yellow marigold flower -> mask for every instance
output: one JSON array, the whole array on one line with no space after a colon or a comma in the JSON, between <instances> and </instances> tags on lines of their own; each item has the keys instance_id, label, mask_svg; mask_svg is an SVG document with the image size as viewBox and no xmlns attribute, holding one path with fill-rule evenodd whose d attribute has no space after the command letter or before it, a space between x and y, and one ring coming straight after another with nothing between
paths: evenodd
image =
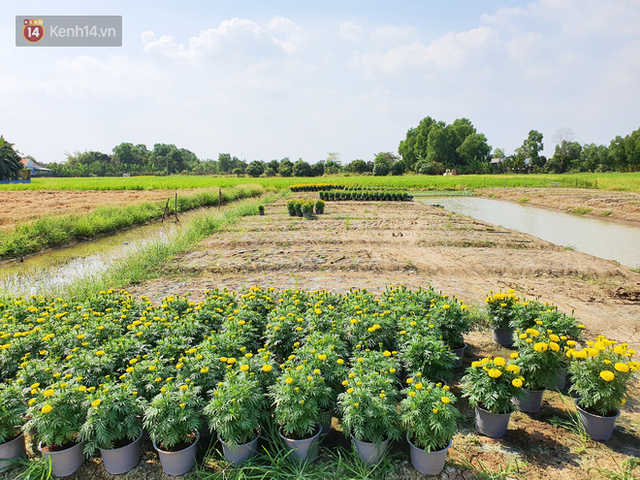
<instances>
[{"instance_id":1,"label":"yellow marigold flower","mask_svg":"<svg viewBox=\"0 0 640 480\"><path fill-rule=\"evenodd\" d=\"M488 374L491 378L499 378L502 374L502 373L499 369L491 368L493 369L489 369Z\"/></svg>"},{"instance_id":2,"label":"yellow marigold flower","mask_svg":"<svg viewBox=\"0 0 640 480\"><path fill-rule=\"evenodd\" d=\"M512 380L512 385L517 388L521 388L523 384L522 380L519 378L517 378Z\"/></svg>"},{"instance_id":3,"label":"yellow marigold flower","mask_svg":"<svg viewBox=\"0 0 640 480\"><path fill-rule=\"evenodd\" d=\"M574 340L567 340L567 345L571 347L576 347L574 346L578 343Z\"/></svg>"},{"instance_id":4,"label":"yellow marigold flower","mask_svg":"<svg viewBox=\"0 0 640 480\"><path fill-rule=\"evenodd\" d=\"M599 350L604 351L606 348L606 346L604 342L602 341L598 341L594 343L593 347Z\"/></svg>"},{"instance_id":5,"label":"yellow marigold flower","mask_svg":"<svg viewBox=\"0 0 640 480\"><path fill-rule=\"evenodd\" d=\"M600 372L600 377L604 380L608 382L614 380L615 376L612 371L604 370Z\"/></svg>"},{"instance_id":6,"label":"yellow marigold flower","mask_svg":"<svg viewBox=\"0 0 640 480\"><path fill-rule=\"evenodd\" d=\"M36 400L34 397L32 400L31 398L28 402L28 405L31 406L36 402Z\"/></svg>"},{"instance_id":7,"label":"yellow marigold flower","mask_svg":"<svg viewBox=\"0 0 640 480\"><path fill-rule=\"evenodd\" d=\"M445 404L449 404L450 402L450 398L446 396L442 396L444 397L441 397L441 402Z\"/></svg>"},{"instance_id":8,"label":"yellow marigold flower","mask_svg":"<svg viewBox=\"0 0 640 480\"><path fill-rule=\"evenodd\" d=\"M518 352L514 352L510 354L510 358L513 359L517 359L519 356Z\"/></svg>"},{"instance_id":9,"label":"yellow marigold flower","mask_svg":"<svg viewBox=\"0 0 640 480\"><path fill-rule=\"evenodd\" d=\"M517 374L520 372L520 368L519 366L514 364L511 364L506 367L506 370L512 373Z\"/></svg>"},{"instance_id":10,"label":"yellow marigold flower","mask_svg":"<svg viewBox=\"0 0 640 480\"><path fill-rule=\"evenodd\" d=\"M162 393L166 393L166 389L165 387L161 387L160 392Z\"/></svg>"},{"instance_id":11,"label":"yellow marigold flower","mask_svg":"<svg viewBox=\"0 0 640 480\"><path fill-rule=\"evenodd\" d=\"M629 371L630 369L628 365L624 363L618 362L619 363L615 363L614 368L618 371L624 373L630 372Z\"/></svg>"},{"instance_id":12,"label":"yellow marigold flower","mask_svg":"<svg viewBox=\"0 0 640 480\"><path fill-rule=\"evenodd\" d=\"M350 394L351 394L355 391L354 390L353 388L349 388L348 390L347 388L347 393Z\"/></svg>"},{"instance_id":13,"label":"yellow marigold flower","mask_svg":"<svg viewBox=\"0 0 640 480\"><path fill-rule=\"evenodd\" d=\"M81 392L83 392L87 390L87 387L85 386L80 386L79 388L78 386L78 391Z\"/></svg>"},{"instance_id":14,"label":"yellow marigold flower","mask_svg":"<svg viewBox=\"0 0 640 480\"><path fill-rule=\"evenodd\" d=\"M423 388L423 384L421 383L417 383L416 385L415 383L415 387L418 391L419 390Z\"/></svg>"},{"instance_id":15,"label":"yellow marigold flower","mask_svg":"<svg viewBox=\"0 0 640 480\"><path fill-rule=\"evenodd\" d=\"M45 397L49 397L53 395L54 393L55 392L51 389L50 389L43 391L43 396Z\"/></svg>"},{"instance_id":16,"label":"yellow marigold flower","mask_svg":"<svg viewBox=\"0 0 640 480\"><path fill-rule=\"evenodd\" d=\"M383 399L386 397L386 394L384 393L380 393L379 396L382 400Z\"/></svg>"},{"instance_id":17,"label":"yellow marigold flower","mask_svg":"<svg viewBox=\"0 0 640 480\"><path fill-rule=\"evenodd\" d=\"M128 373L132 373L134 370L134 368L132 367L127 367L125 371Z\"/></svg>"},{"instance_id":18,"label":"yellow marigold flower","mask_svg":"<svg viewBox=\"0 0 640 480\"><path fill-rule=\"evenodd\" d=\"M293 378L291 377L287 377L285 380L286 383L289 384L293 383Z\"/></svg>"},{"instance_id":19,"label":"yellow marigold flower","mask_svg":"<svg viewBox=\"0 0 640 480\"><path fill-rule=\"evenodd\" d=\"M619 403L622 406L626 404L626 398L622 398Z\"/></svg>"},{"instance_id":20,"label":"yellow marigold flower","mask_svg":"<svg viewBox=\"0 0 640 480\"><path fill-rule=\"evenodd\" d=\"M93 407L97 407L101 404L101 400L99 399L97 399L95 400L91 403L92 408Z\"/></svg>"},{"instance_id":21,"label":"yellow marigold flower","mask_svg":"<svg viewBox=\"0 0 640 480\"><path fill-rule=\"evenodd\" d=\"M439 413L439 409L437 408L435 408L432 410L434 414L435 414Z\"/></svg>"},{"instance_id":22,"label":"yellow marigold flower","mask_svg":"<svg viewBox=\"0 0 640 480\"><path fill-rule=\"evenodd\" d=\"M481 360L481 364L484 365L488 364L490 361L490 359L486 357Z\"/></svg>"},{"instance_id":23,"label":"yellow marigold flower","mask_svg":"<svg viewBox=\"0 0 640 480\"><path fill-rule=\"evenodd\" d=\"M480 361L473 361L471 364L472 368L473 367L477 368L483 365L482 364Z\"/></svg>"},{"instance_id":24,"label":"yellow marigold flower","mask_svg":"<svg viewBox=\"0 0 640 480\"><path fill-rule=\"evenodd\" d=\"M360 363L362 363L364 360L364 358L360 357L358 359L357 357L357 362Z\"/></svg>"},{"instance_id":25,"label":"yellow marigold flower","mask_svg":"<svg viewBox=\"0 0 640 480\"><path fill-rule=\"evenodd\" d=\"M359 402L355 402L354 405L354 407L357 407L355 408L359 407Z\"/></svg>"},{"instance_id":26,"label":"yellow marigold flower","mask_svg":"<svg viewBox=\"0 0 640 480\"><path fill-rule=\"evenodd\" d=\"M318 357L319 360L323 361L327 359L327 356L324 354L319 354Z\"/></svg>"},{"instance_id":27,"label":"yellow marigold flower","mask_svg":"<svg viewBox=\"0 0 640 480\"><path fill-rule=\"evenodd\" d=\"M413 383L413 378L408 378L406 381L407 384L409 384Z\"/></svg>"},{"instance_id":28,"label":"yellow marigold flower","mask_svg":"<svg viewBox=\"0 0 640 480\"><path fill-rule=\"evenodd\" d=\"M233 357L229 358L228 358L226 363L231 365L232 364L236 363L236 359Z\"/></svg>"},{"instance_id":29,"label":"yellow marigold flower","mask_svg":"<svg viewBox=\"0 0 640 480\"><path fill-rule=\"evenodd\" d=\"M558 342L560 341L560 337L559 336L555 334L551 334L550 336L549 334L549 339L554 342Z\"/></svg>"},{"instance_id":30,"label":"yellow marigold flower","mask_svg":"<svg viewBox=\"0 0 640 480\"><path fill-rule=\"evenodd\" d=\"M337 362L339 365L343 365L344 364L344 360L342 359L338 359Z\"/></svg>"},{"instance_id":31,"label":"yellow marigold flower","mask_svg":"<svg viewBox=\"0 0 640 480\"><path fill-rule=\"evenodd\" d=\"M412 397L416 395L416 392L415 391L411 391L407 394Z\"/></svg>"},{"instance_id":32,"label":"yellow marigold flower","mask_svg":"<svg viewBox=\"0 0 640 480\"><path fill-rule=\"evenodd\" d=\"M240 370L244 372L248 371L250 367L248 367L250 366L245 364L240 367Z\"/></svg>"},{"instance_id":33,"label":"yellow marigold flower","mask_svg":"<svg viewBox=\"0 0 640 480\"><path fill-rule=\"evenodd\" d=\"M525 339L529 336L525 333L521 333L520 335L519 333L519 338L521 339Z\"/></svg>"},{"instance_id":34,"label":"yellow marigold flower","mask_svg":"<svg viewBox=\"0 0 640 480\"><path fill-rule=\"evenodd\" d=\"M390 351L386 350L383 353L385 357L390 357L392 355Z\"/></svg>"},{"instance_id":35,"label":"yellow marigold flower","mask_svg":"<svg viewBox=\"0 0 640 480\"><path fill-rule=\"evenodd\" d=\"M578 328L582 329L586 329L586 326L584 324L580 324L579 323Z\"/></svg>"},{"instance_id":36,"label":"yellow marigold flower","mask_svg":"<svg viewBox=\"0 0 640 480\"><path fill-rule=\"evenodd\" d=\"M640 362L634 361L630 361L628 364L629 368L633 371L638 371L636 370L640 369Z\"/></svg>"},{"instance_id":37,"label":"yellow marigold flower","mask_svg":"<svg viewBox=\"0 0 640 480\"><path fill-rule=\"evenodd\" d=\"M49 413L52 409L53 407L51 405L47 404L43 406L41 410L41 413L45 414Z\"/></svg>"},{"instance_id":38,"label":"yellow marigold flower","mask_svg":"<svg viewBox=\"0 0 640 480\"><path fill-rule=\"evenodd\" d=\"M501 357L495 357L493 361L494 365L499 366L504 366L506 363L505 359Z\"/></svg>"},{"instance_id":39,"label":"yellow marigold flower","mask_svg":"<svg viewBox=\"0 0 640 480\"><path fill-rule=\"evenodd\" d=\"M184 384L180 386L180 390L185 391L188 389L188 385Z\"/></svg>"}]
</instances>

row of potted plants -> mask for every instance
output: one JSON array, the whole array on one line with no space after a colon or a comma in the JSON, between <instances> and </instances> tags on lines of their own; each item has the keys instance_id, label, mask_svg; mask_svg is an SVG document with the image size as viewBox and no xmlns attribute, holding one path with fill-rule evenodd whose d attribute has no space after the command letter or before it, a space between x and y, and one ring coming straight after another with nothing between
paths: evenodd
<instances>
[{"instance_id":1,"label":"row of potted plants","mask_svg":"<svg viewBox=\"0 0 640 480\"><path fill-rule=\"evenodd\" d=\"M470 317L464 303L428 288L411 291L403 287L390 287L378 296L357 289L345 294L252 288L238 294L223 289L208 292L204 301L195 303L184 297L167 297L156 307L146 297L138 301L125 292L108 291L89 299L8 298L0 300L2 323L0 353L3 381L0 391L0 406L22 394L27 424L21 425L21 411L6 409L9 419L0 423L5 439L17 434L15 426L35 430L45 450L59 448L65 443L83 441L87 454L98 448L109 450L123 442L139 438L141 424L146 426L159 452L194 445L203 421L220 436L224 448L234 451L260 434L265 417L273 417L286 441L311 440L305 448L291 442L295 455L316 452L321 424L337 412L345 431L355 440L374 444L362 452L366 461L374 460L385 438L399 438L402 425L411 443L426 451L446 450L452 437L450 425L455 425L454 398L443 383L460 361L451 349L465 345L463 336L470 328ZM522 400L523 388L544 385L561 357L576 380L571 387L581 397L601 402L586 409L623 402L625 387L638 366L632 349L601 339L581 350L578 342L581 329L547 304L530 306L533 325L517 332L517 350L512 359L483 359L473 363L463 381L463 392L475 406L504 415L515 408L512 399ZM574 329L573 336L563 334L562 328Z\"/></svg>"},{"instance_id":2,"label":"row of potted plants","mask_svg":"<svg viewBox=\"0 0 640 480\"><path fill-rule=\"evenodd\" d=\"M314 208L316 214L323 214L324 212L325 203L323 200L301 199L292 199L287 201L287 209L290 216L297 216L306 218L310 218L314 212Z\"/></svg>"},{"instance_id":3,"label":"row of potted plants","mask_svg":"<svg viewBox=\"0 0 640 480\"><path fill-rule=\"evenodd\" d=\"M341 184L323 183L316 183L312 184L295 184L290 186L290 192L314 192L322 190L326 190L330 189L337 190L344 189L345 185Z\"/></svg>"},{"instance_id":4,"label":"row of potted plants","mask_svg":"<svg viewBox=\"0 0 640 480\"><path fill-rule=\"evenodd\" d=\"M406 191L390 190L364 189L366 190L320 190L319 195L322 200L331 201L339 200L343 201L347 200L366 201L405 201L413 199Z\"/></svg>"}]
</instances>

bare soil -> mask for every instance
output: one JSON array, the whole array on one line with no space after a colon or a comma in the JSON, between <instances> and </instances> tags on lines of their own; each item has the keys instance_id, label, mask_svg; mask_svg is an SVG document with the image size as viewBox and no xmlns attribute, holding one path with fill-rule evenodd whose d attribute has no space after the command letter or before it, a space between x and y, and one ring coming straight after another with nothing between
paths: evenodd
<instances>
[{"instance_id":1,"label":"bare soil","mask_svg":"<svg viewBox=\"0 0 640 480\"><path fill-rule=\"evenodd\" d=\"M477 194L486 196L559 211L596 218L604 218L625 223L633 223L640 224L640 194L628 192L605 191L586 189L538 188L498 188L492 189L476 190Z\"/></svg>"},{"instance_id":2,"label":"bare soil","mask_svg":"<svg viewBox=\"0 0 640 480\"><path fill-rule=\"evenodd\" d=\"M120 191L63 191L26 190L22 191L0 191L0 210L2 214L0 218L0 229L9 229L19 223L47 216L56 216L68 214L86 214L101 206L108 206L125 205L146 202L160 203L174 197L175 193L193 195L195 190L184 190Z\"/></svg>"},{"instance_id":3,"label":"bare soil","mask_svg":"<svg viewBox=\"0 0 640 480\"><path fill-rule=\"evenodd\" d=\"M460 298L480 311L488 291L513 288L524 296L556 304L561 311L572 312L587 326L586 335L592 337L601 334L640 348L640 274L613 262L563 248L537 238L416 202L328 202L324 214L308 220L287 216L284 200L266 206L266 215L245 218L203 241L196 250L180 255L169 264L163 277L129 289L133 293L159 300L162 296L188 294L195 300L202 298L204 290L221 287L237 290L253 285L346 292L351 288L363 288L376 293L393 284L403 284L412 289L429 285ZM450 451L448 465L440 478L472 478L484 469L512 472L500 478L557 479L586 479L604 477L595 467L620 472L620 463L628 457L640 457L640 391L637 381L631 388L631 397L624 407L612 439L601 444L578 437L571 430L551 425L550 418L557 416L567 419L576 410L569 396L546 391L542 412L532 415L517 412L512 415L509 431L501 441L478 435L473 428L473 412L464 399L458 403L466 417ZM487 330L469 334L465 365L483 355L509 354L507 350L493 344ZM422 478L409 466L406 445L400 443L395 447L406 453L390 478L405 479ZM454 381L452 388L459 394L459 383Z\"/></svg>"}]
</instances>

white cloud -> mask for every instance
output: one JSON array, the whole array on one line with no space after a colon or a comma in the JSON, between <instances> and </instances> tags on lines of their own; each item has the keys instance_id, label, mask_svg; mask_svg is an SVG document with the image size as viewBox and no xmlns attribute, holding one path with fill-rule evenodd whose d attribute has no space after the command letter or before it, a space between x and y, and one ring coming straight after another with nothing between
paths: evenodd
<instances>
[{"instance_id":1,"label":"white cloud","mask_svg":"<svg viewBox=\"0 0 640 480\"><path fill-rule=\"evenodd\" d=\"M404 26L400 27L392 25L386 25L375 29L372 35L373 40L378 42L387 44L390 43L392 44L405 43L416 39L416 29L412 26Z\"/></svg>"},{"instance_id":2,"label":"white cloud","mask_svg":"<svg viewBox=\"0 0 640 480\"><path fill-rule=\"evenodd\" d=\"M356 42L363 39L363 32L361 27L350 21L348 21L341 24L339 28L339 35L341 39L348 41Z\"/></svg>"},{"instance_id":3,"label":"white cloud","mask_svg":"<svg viewBox=\"0 0 640 480\"><path fill-rule=\"evenodd\" d=\"M189 38L189 45L178 44L171 35L164 35L158 38L153 31L144 32L141 36L144 51L150 53L156 52L170 58L183 58L193 60L197 60L212 54L227 56L229 55L258 56L266 54L292 54L298 51L304 40L304 30L292 21L283 17L275 16L264 26L247 19L234 18L222 21L218 27L201 31L198 35Z\"/></svg>"}]
</instances>

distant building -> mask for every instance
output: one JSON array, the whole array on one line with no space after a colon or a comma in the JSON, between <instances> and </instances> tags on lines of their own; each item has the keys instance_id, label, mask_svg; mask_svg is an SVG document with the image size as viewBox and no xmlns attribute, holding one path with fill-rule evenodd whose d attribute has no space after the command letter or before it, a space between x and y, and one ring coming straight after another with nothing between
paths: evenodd
<instances>
[{"instance_id":1,"label":"distant building","mask_svg":"<svg viewBox=\"0 0 640 480\"><path fill-rule=\"evenodd\" d=\"M507 160L507 159L503 157L499 158L497 157L493 157L495 158L492 158L490 163L494 165L496 165L502 163Z\"/></svg>"},{"instance_id":2,"label":"distant building","mask_svg":"<svg viewBox=\"0 0 640 480\"><path fill-rule=\"evenodd\" d=\"M31 170L31 177L42 175L52 171L49 169L38 165L29 158L22 158L21 161L23 168Z\"/></svg>"}]
</instances>

